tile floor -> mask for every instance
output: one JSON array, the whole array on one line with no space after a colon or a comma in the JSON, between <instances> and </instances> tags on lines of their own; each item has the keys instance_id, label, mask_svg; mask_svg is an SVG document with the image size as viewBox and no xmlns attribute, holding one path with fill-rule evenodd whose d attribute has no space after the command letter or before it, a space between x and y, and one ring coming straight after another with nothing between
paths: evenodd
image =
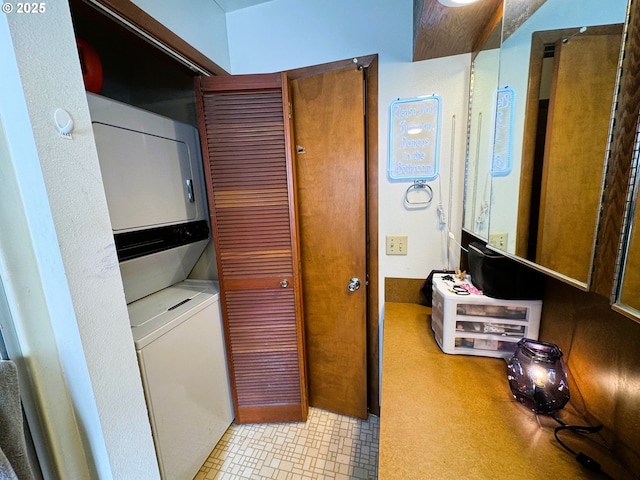
<instances>
[{"instance_id":1,"label":"tile floor","mask_svg":"<svg viewBox=\"0 0 640 480\"><path fill-rule=\"evenodd\" d=\"M339 415L315 408L310 408L307 422L246 425L231 425L198 473L194 480L227 480L244 479L267 480L377 480L379 429L379 418L371 414L366 421Z\"/></svg>"}]
</instances>

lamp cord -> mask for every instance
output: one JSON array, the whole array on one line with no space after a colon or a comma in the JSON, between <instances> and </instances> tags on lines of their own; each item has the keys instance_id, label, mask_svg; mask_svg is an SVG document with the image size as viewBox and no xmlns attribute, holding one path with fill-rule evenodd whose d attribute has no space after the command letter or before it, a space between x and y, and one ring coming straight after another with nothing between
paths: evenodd
<instances>
[{"instance_id":1,"label":"lamp cord","mask_svg":"<svg viewBox=\"0 0 640 480\"><path fill-rule=\"evenodd\" d=\"M567 424L563 421L555 416L552 416L560 425L554 429L554 437L562 447L574 456L578 462L588 469L599 474L608 479L615 480L611 476L601 469L601 465L592 458L582 452L577 452L568 446L565 442L560 439L559 433L562 431L568 431L584 435L589 434L596 433L602 430L603 425L592 426L576 425L571 425Z\"/></svg>"}]
</instances>

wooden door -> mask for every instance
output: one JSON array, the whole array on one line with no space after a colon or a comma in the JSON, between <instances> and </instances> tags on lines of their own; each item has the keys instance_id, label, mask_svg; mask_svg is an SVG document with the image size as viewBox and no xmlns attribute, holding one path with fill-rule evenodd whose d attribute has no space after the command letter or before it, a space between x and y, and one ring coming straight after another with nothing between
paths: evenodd
<instances>
[{"instance_id":1,"label":"wooden door","mask_svg":"<svg viewBox=\"0 0 640 480\"><path fill-rule=\"evenodd\" d=\"M603 171L620 44L620 34L609 34L576 36L566 43L560 40L556 43L553 78L551 88L544 156L536 259L537 263L583 282L588 282L593 250L593 243L599 207Z\"/></svg>"},{"instance_id":2,"label":"wooden door","mask_svg":"<svg viewBox=\"0 0 640 480\"><path fill-rule=\"evenodd\" d=\"M302 270L309 397L310 405L346 415L367 418L367 335L366 198L364 91L363 72L353 66L345 69L292 80L298 204L301 240ZM352 278L359 278L361 288L349 292L348 285Z\"/></svg>"},{"instance_id":3,"label":"wooden door","mask_svg":"<svg viewBox=\"0 0 640 480\"><path fill-rule=\"evenodd\" d=\"M298 421L306 419L308 406L306 387L304 346L294 175L292 160L288 89L286 74L213 77L196 79L196 87L204 165L220 283L228 362L232 386L236 423Z\"/></svg>"}]
</instances>

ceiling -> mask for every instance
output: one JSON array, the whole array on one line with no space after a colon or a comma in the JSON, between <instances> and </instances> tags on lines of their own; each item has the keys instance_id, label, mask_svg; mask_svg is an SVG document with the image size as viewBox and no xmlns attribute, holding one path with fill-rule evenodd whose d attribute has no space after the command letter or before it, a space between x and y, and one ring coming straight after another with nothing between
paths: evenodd
<instances>
[{"instance_id":1,"label":"ceiling","mask_svg":"<svg viewBox=\"0 0 640 480\"><path fill-rule=\"evenodd\" d=\"M414 36L413 61L417 61L478 51L495 29L502 16L503 0L481 0L476 3L460 7L445 7L437 0L414 0L413 28Z\"/></svg>"},{"instance_id":2,"label":"ceiling","mask_svg":"<svg viewBox=\"0 0 640 480\"><path fill-rule=\"evenodd\" d=\"M443 6L438 0L413 0L413 27L414 37L413 60L417 61L471 52L477 50L488 37L501 17L503 0L482 0L470 5L452 8ZM257 5L272 0L214 0L225 13Z\"/></svg>"},{"instance_id":3,"label":"ceiling","mask_svg":"<svg viewBox=\"0 0 640 480\"><path fill-rule=\"evenodd\" d=\"M212 0L219 5L224 12L229 12L257 5L272 0Z\"/></svg>"}]
</instances>

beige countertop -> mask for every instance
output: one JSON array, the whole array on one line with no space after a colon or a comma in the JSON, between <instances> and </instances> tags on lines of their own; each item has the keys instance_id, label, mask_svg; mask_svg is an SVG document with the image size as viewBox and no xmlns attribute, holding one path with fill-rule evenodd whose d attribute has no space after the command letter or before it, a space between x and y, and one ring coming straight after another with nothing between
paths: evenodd
<instances>
[{"instance_id":1,"label":"beige countertop","mask_svg":"<svg viewBox=\"0 0 640 480\"><path fill-rule=\"evenodd\" d=\"M553 433L556 422L545 416L536 415L513 399L506 378L506 364L504 359L446 354L439 349L430 326L430 308L410 303L385 303L380 430L379 480L472 479L601 479L606 478L590 472L556 442ZM574 450L584 452L602 464L603 470L617 480L634 478L620 468L608 452L590 439L586 440L565 431L562 437ZM562 416L569 423L581 423L564 409Z\"/></svg>"}]
</instances>

